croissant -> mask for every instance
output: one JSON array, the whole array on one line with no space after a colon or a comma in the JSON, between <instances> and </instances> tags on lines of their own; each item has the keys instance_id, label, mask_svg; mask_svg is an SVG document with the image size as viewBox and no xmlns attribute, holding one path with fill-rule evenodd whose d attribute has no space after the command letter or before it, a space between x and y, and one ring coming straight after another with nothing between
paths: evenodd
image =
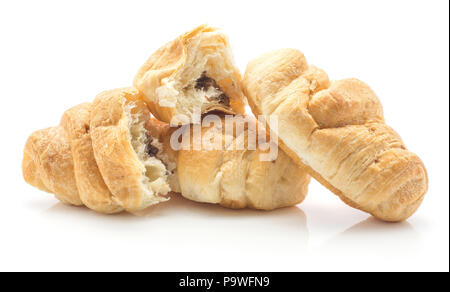
<instances>
[{"instance_id":1,"label":"croissant","mask_svg":"<svg viewBox=\"0 0 450 292\"><path fill-rule=\"evenodd\" d=\"M194 139L187 140L183 139L178 157L177 175L183 197L200 202L215 203L230 208L250 208L268 210L294 205L302 202L307 194L310 177L302 167L298 165L277 146L276 139L270 140L262 127L253 119L247 117L240 120L237 117L234 123L244 125L239 132L237 125L230 133L225 131L225 120L223 116L215 116L209 115L204 118L199 137L202 143L201 148L196 149ZM184 128L184 131L189 131L189 137L194 137L194 127ZM263 151L260 146L265 142L272 144ZM276 150L270 155L270 147ZM211 117L217 118L206 122Z\"/></svg>"},{"instance_id":2,"label":"croissant","mask_svg":"<svg viewBox=\"0 0 450 292\"><path fill-rule=\"evenodd\" d=\"M242 92L241 77L239 70L235 67L233 57L228 39L222 31L208 26L202 25L180 36L159 49L149 58L139 70L134 79L134 86L139 90L154 116L161 121L178 125L196 122L197 117L201 114L215 110L235 114L244 112L244 97Z\"/></svg>"},{"instance_id":3,"label":"croissant","mask_svg":"<svg viewBox=\"0 0 450 292\"><path fill-rule=\"evenodd\" d=\"M22 166L25 181L40 189L54 194L56 198L65 203L76 205L84 205L93 210L104 213L115 213L125 210L131 212L139 211L149 206L169 200L166 195L171 191L171 181L175 191L178 187L173 172L175 165L173 154L163 151L163 146L158 137L163 134L166 128L154 125L146 105L140 99L136 90L131 88L122 88L103 92L97 96L93 103L85 103L74 107L65 112L59 126L37 131L28 138L25 148Z\"/></svg>"},{"instance_id":4,"label":"croissant","mask_svg":"<svg viewBox=\"0 0 450 292\"><path fill-rule=\"evenodd\" d=\"M281 148L299 163L306 166L310 174L349 205L367 212L380 219L387 221L398 221L405 220L415 212L420 205L427 190L428 182L426 169L418 156L407 150L400 137L394 130L385 124L381 103L370 87L356 79L348 79L330 82L325 72L313 66L308 65L303 54L295 49L281 49L266 54L250 62L247 67L243 81L244 90L253 112L257 115L274 116L278 118L278 129L272 129L279 134Z\"/></svg>"}]
</instances>

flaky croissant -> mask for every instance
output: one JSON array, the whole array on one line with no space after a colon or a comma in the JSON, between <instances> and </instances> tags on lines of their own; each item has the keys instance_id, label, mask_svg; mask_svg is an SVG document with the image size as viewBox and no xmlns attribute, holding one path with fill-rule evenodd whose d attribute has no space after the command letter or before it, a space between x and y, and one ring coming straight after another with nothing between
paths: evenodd
<instances>
[{"instance_id":1,"label":"flaky croissant","mask_svg":"<svg viewBox=\"0 0 450 292\"><path fill-rule=\"evenodd\" d=\"M278 117L278 129L272 129L279 134L281 148L300 164L306 165L311 175L341 198L347 204L367 212L378 218L388 221L401 221L412 215L420 205L427 190L428 184L427 173L423 164L418 156L407 150L398 134L385 123L381 104L373 91L364 83L355 79L348 79L330 82L326 73L318 68L308 65L303 54L295 49L283 49L268 53L252 61L248 64L243 83L245 92L254 114L271 115Z\"/></svg>"},{"instance_id":2,"label":"flaky croissant","mask_svg":"<svg viewBox=\"0 0 450 292\"><path fill-rule=\"evenodd\" d=\"M196 121L195 116L215 110L233 114L244 112L244 98L241 83L241 74L234 64L234 60L228 39L221 30L204 25L202 25L180 36L159 49L152 55L139 70L134 80L134 85L143 96L154 116L164 122L176 124L189 124Z\"/></svg>"},{"instance_id":3,"label":"flaky croissant","mask_svg":"<svg viewBox=\"0 0 450 292\"><path fill-rule=\"evenodd\" d=\"M130 88L124 88L104 92L98 95L93 103L85 103L72 108L65 112L59 126L37 131L30 136L26 143L22 165L24 178L30 184L40 189L54 194L62 202L75 205L84 205L96 211L104 213L115 213L124 210L132 212L141 210L151 205L168 200L166 196L171 190L170 181L177 181L172 178L174 165L173 158L162 151L163 144L158 141L159 132L166 129L158 126L153 126L147 106L137 96L137 91ZM175 182L172 188L178 188Z\"/></svg>"}]
</instances>

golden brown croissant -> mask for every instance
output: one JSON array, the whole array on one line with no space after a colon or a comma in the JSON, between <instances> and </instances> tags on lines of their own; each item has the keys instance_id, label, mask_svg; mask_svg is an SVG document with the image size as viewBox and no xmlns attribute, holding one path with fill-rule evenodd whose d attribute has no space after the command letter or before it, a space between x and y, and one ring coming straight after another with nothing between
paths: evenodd
<instances>
[{"instance_id":1,"label":"golden brown croissant","mask_svg":"<svg viewBox=\"0 0 450 292\"><path fill-rule=\"evenodd\" d=\"M180 150L178 156L178 177L182 195L187 198L199 202L216 203L229 208L249 208L269 210L294 205L303 201L307 194L310 177L302 167L298 165L278 147L275 140L269 141L268 136L263 129L257 127L257 122L249 117L241 121L237 118L236 123L244 124L240 132L236 126L233 132L225 132L225 121L224 117L215 116L219 121L204 124L199 137L202 141L201 148L195 150L194 139L184 140ZM194 137L193 126L184 130L190 132L189 137ZM267 149L261 150L262 142L271 143ZM276 149L271 156L270 149ZM202 120L208 119L211 115Z\"/></svg>"},{"instance_id":2,"label":"golden brown croissant","mask_svg":"<svg viewBox=\"0 0 450 292\"><path fill-rule=\"evenodd\" d=\"M165 129L158 126L153 126L147 106L138 97L137 91L131 88L124 88L107 91L98 95L92 104L88 103L79 105L66 111L59 126L38 131L30 136L25 146L23 162L23 176L28 183L42 190L53 193L62 202L75 205L84 205L96 211L104 213L114 213L124 210L132 212L141 210L151 205L168 200L166 196L171 189L170 182L174 182L174 190L178 188L176 179L172 178L172 171L175 164L173 155L162 150L163 145L158 139Z\"/></svg>"},{"instance_id":3,"label":"golden brown croissant","mask_svg":"<svg viewBox=\"0 0 450 292\"><path fill-rule=\"evenodd\" d=\"M330 82L326 73L318 68L308 65L302 53L293 49L281 49L264 55L252 61L248 64L243 83L250 106L256 115L274 116L278 117L278 129L272 129L279 134L281 147L294 159L307 166L311 175L350 205L367 212L378 218L388 221L397 221L404 220L413 214L419 206L427 190L428 182L426 170L419 157L407 150L398 134L384 123L382 107L375 93L364 83L355 79L349 79Z\"/></svg>"},{"instance_id":4,"label":"golden brown croissant","mask_svg":"<svg viewBox=\"0 0 450 292\"><path fill-rule=\"evenodd\" d=\"M180 36L159 49L148 59L138 72L134 80L134 86L141 92L151 111L160 120L168 123L179 124L188 124L194 122L201 114L215 110L230 113L244 113L244 99L241 87L241 75L235 66L228 39L221 30L207 26L202 25Z\"/></svg>"}]
</instances>

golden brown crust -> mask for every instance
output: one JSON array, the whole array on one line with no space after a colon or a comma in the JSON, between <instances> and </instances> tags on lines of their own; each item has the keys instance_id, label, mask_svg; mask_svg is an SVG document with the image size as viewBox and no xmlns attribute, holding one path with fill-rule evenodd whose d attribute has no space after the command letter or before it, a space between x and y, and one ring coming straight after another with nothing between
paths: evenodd
<instances>
[{"instance_id":1,"label":"golden brown crust","mask_svg":"<svg viewBox=\"0 0 450 292\"><path fill-rule=\"evenodd\" d=\"M31 147L33 146L28 146L28 142L27 141L27 146L25 147L23 156L22 165L22 171L24 179L27 183L41 190L47 192L51 193L43 183L41 179L35 162L32 156L32 152Z\"/></svg>"},{"instance_id":2,"label":"golden brown crust","mask_svg":"<svg viewBox=\"0 0 450 292\"><path fill-rule=\"evenodd\" d=\"M61 126L53 127L33 132L26 142L22 166L23 176L28 183L42 190L53 193L58 199L64 203L75 205L82 205L78 192L75 179L73 163L70 146L64 130Z\"/></svg>"},{"instance_id":3,"label":"golden brown crust","mask_svg":"<svg viewBox=\"0 0 450 292\"><path fill-rule=\"evenodd\" d=\"M91 103L84 103L67 110L64 114L61 123L65 130L69 139L74 165L75 175L80 198L84 205L93 210L103 213L110 214L119 212L124 209L115 200L105 183L97 165L94 155L90 133L90 123Z\"/></svg>"},{"instance_id":4,"label":"golden brown crust","mask_svg":"<svg viewBox=\"0 0 450 292\"><path fill-rule=\"evenodd\" d=\"M227 136L223 128L217 128L212 125L201 128L202 141L209 141L209 137L222 138L223 148L219 149L207 149L204 144L201 150L195 150L192 138L189 150L180 150L178 156L178 174L182 195L189 199L201 202L217 203L227 208L250 208L268 210L294 205L303 201L306 196L310 179L305 170L290 159L283 151L279 150L278 155L274 161L262 161L260 155L268 152L260 149L252 150L248 149L250 135L254 135L247 126L242 133L237 134L235 130L232 136ZM193 135L191 128L191 138ZM227 138L231 139L227 143Z\"/></svg>"},{"instance_id":5,"label":"golden brown crust","mask_svg":"<svg viewBox=\"0 0 450 292\"><path fill-rule=\"evenodd\" d=\"M428 180L424 165L418 157L406 149L398 134L385 124L381 104L373 91L364 83L355 79L349 79L330 82L325 72L306 63L303 54L293 49L284 49L269 53L249 63L244 78L244 89L254 114L273 115L278 116L280 145L289 155L299 163L307 166L311 175L336 194L345 202L354 207L370 213L376 217L388 221L399 221L404 220L413 214L420 204L427 190Z\"/></svg>"},{"instance_id":6,"label":"golden brown crust","mask_svg":"<svg viewBox=\"0 0 450 292\"><path fill-rule=\"evenodd\" d=\"M160 120L165 122L170 123L175 116L181 114L189 117L187 121L176 120L181 124L186 124L193 121L191 109L187 109L192 103L189 96L180 93L193 85L192 81L198 78L207 71L208 76L215 80L222 91L229 99L229 104L218 104L204 100L202 104L198 104L201 108L201 113L217 110L229 113L244 113L244 98L241 87L241 75L235 66L227 37L220 31L205 25L202 25L178 37L157 50L144 64L139 70L134 80L134 85L142 95L153 115ZM171 84L176 84L174 89Z\"/></svg>"},{"instance_id":7,"label":"golden brown crust","mask_svg":"<svg viewBox=\"0 0 450 292\"><path fill-rule=\"evenodd\" d=\"M155 190L145 185L145 176L147 169L140 160L132 145L130 129L131 116L127 114L126 106L130 106L131 115L138 113L144 118L148 119L150 114L142 102L137 101L131 105L127 102L138 94L134 89L128 88L122 88L103 92L97 96L92 105L90 127L93 150L98 167L106 184L113 195L125 210L132 211L138 211L154 204L168 200L164 196L169 190L168 186L166 191L161 194L156 192ZM159 181L164 185L164 180L159 178L153 178Z\"/></svg>"},{"instance_id":8,"label":"golden brown crust","mask_svg":"<svg viewBox=\"0 0 450 292\"><path fill-rule=\"evenodd\" d=\"M335 128L350 125L359 125L367 123L371 121L376 121L383 122L383 110L381 104L375 94L368 87L363 85L359 80L353 79L348 79L333 82L327 90L323 90L313 95L309 103L309 112L316 122L321 128Z\"/></svg>"}]
</instances>

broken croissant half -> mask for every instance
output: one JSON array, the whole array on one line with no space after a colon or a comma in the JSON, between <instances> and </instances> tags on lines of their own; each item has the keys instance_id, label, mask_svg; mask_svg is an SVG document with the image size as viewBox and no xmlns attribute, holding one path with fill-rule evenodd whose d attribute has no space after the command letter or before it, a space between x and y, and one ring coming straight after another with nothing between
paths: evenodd
<instances>
[{"instance_id":1,"label":"broken croissant half","mask_svg":"<svg viewBox=\"0 0 450 292\"><path fill-rule=\"evenodd\" d=\"M137 98L137 91L129 88L106 91L98 95L93 103L81 104L66 111L59 126L34 132L28 139L25 148L22 166L25 180L30 184L40 189L54 194L62 202L75 205L85 205L89 208L102 213L116 213L124 210L132 212L141 210L151 205L168 200L167 194L171 191L170 183L177 180L173 178L175 165L173 157L161 150L164 146L159 140L159 131L165 130L151 119L146 105ZM177 185L173 182L173 188L177 190Z\"/></svg>"},{"instance_id":2,"label":"broken croissant half","mask_svg":"<svg viewBox=\"0 0 450 292\"><path fill-rule=\"evenodd\" d=\"M232 114L240 114L244 112L244 98L241 87L241 74L235 66L232 53L228 39L222 31L206 25L202 25L180 36L159 49L151 56L140 69L134 79L134 85L143 96L154 116L161 121L178 125L183 124L189 124L196 121L197 117L204 113L216 110Z\"/></svg>"}]
</instances>

